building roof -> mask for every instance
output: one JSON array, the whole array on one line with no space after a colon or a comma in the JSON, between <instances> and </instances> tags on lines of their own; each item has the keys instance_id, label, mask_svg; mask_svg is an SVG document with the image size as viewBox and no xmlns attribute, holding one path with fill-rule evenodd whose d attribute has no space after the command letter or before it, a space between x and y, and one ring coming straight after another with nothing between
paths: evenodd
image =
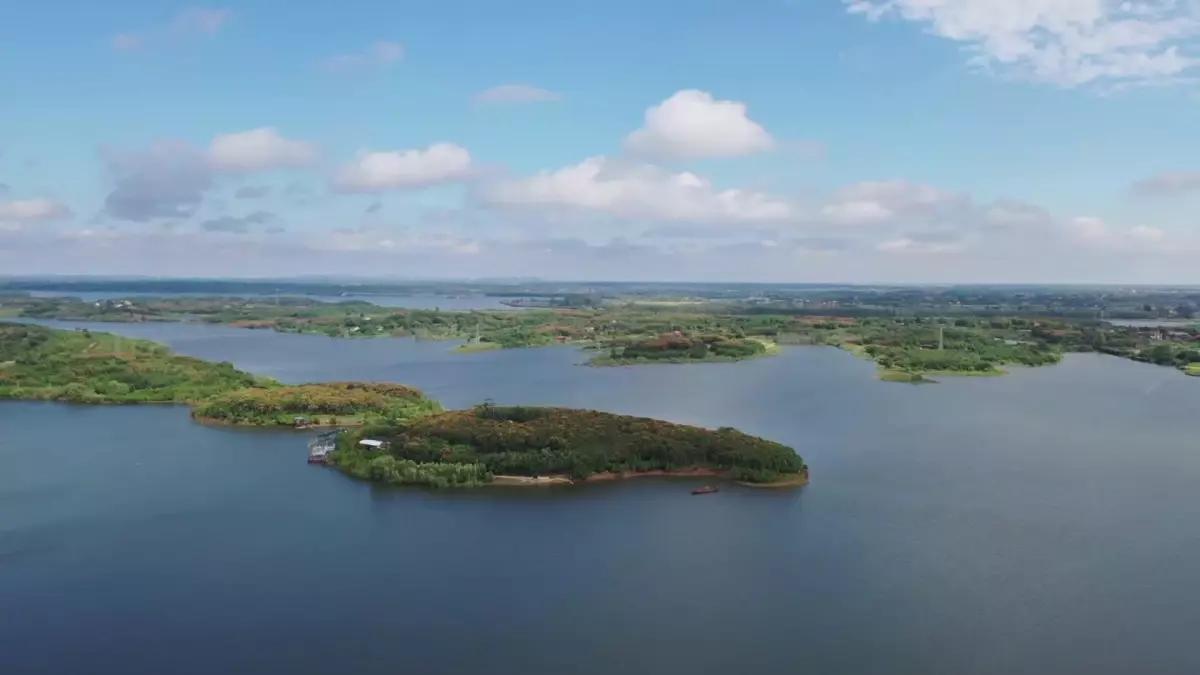
<instances>
[{"instance_id":1,"label":"building roof","mask_svg":"<svg viewBox=\"0 0 1200 675\"><path fill-rule=\"evenodd\" d=\"M359 441L359 444L375 448L379 448L383 446L384 442L379 440L369 439L363 439Z\"/></svg>"}]
</instances>

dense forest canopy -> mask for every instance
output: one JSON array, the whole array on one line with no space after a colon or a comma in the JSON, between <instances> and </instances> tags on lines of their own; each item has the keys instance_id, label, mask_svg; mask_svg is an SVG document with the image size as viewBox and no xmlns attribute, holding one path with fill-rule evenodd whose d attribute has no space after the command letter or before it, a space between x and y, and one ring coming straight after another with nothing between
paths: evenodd
<instances>
[{"instance_id":1,"label":"dense forest canopy","mask_svg":"<svg viewBox=\"0 0 1200 675\"><path fill-rule=\"evenodd\" d=\"M272 386L272 381L241 372L228 363L214 363L175 354L165 346L151 342L86 331L65 331L24 324L0 323L0 398L55 400L85 403L193 402L220 393L247 387Z\"/></svg>"},{"instance_id":2,"label":"dense forest canopy","mask_svg":"<svg viewBox=\"0 0 1200 675\"><path fill-rule=\"evenodd\" d=\"M398 384L355 382L331 382L258 389L253 388L232 391L206 399L192 409L196 418L239 424L262 425L292 425L299 416L314 424L344 425L387 420L397 421L420 414L441 411L440 405L424 396L419 389Z\"/></svg>"},{"instance_id":3,"label":"dense forest canopy","mask_svg":"<svg viewBox=\"0 0 1200 675\"><path fill-rule=\"evenodd\" d=\"M372 463L390 463L378 453L357 448L356 441L363 436L387 441L386 456L397 462L446 463L480 467L493 474L530 476L562 474L581 479L597 473L683 470L700 467L728 471L732 477L751 482L769 482L805 471L805 462L789 447L728 428L711 430L650 419L593 411L555 408L484 406L420 417L399 425L371 427L344 437L332 462L352 474L367 478L373 477Z\"/></svg>"}]
</instances>

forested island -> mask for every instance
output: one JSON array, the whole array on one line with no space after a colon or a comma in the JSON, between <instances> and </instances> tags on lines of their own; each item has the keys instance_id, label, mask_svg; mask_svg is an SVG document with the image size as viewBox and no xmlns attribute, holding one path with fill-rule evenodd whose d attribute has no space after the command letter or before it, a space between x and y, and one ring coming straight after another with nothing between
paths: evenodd
<instances>
[{"instance_id":1,"label":"forested island","mask_svg":"<svg viewBox=\"0 0 1200 675\"><path fill-rule=\"evenodd\" d=\"M0 323L0 399L48 400L88 404L168 403L189 404L197 421L256 427L362 426L359 431L342 433L328 463L355 477L394 484L416 484L437 487L468 487L498 483L533 485L640 475L701 475L727 478L751 484L794 486L807 482L807 467L791 448L727 428L714 431L644 418L573 409L481 405L469 410L447 412L416 388L391 383L329 382L287 386L237 370L229 363L216 364L175 354L164 345L83 330L68 331L27 324ZM380 442L370 445L358 443L367 437Z\"/></svg>"},{"instance_id":2,"label":"forested island","mask_svg":"<svg viewBox=\"0 0 1200 675\"><path fill-rule=\"evenodd\" d=\"M807 483L808 471L802 459L787 446L727 428L710 430L651 419L584 410L540 407L498 406L487 403L469 409L416 417L399 424L371 426L342 436L328 462L354 477L392 484L423 484L437 486L473 486L501 482L522 484L604 480L642 475L703 475L725 477L752 485L793 486ZM364 438L383 442L382 449L361 445Z\"/></svg>"}]
</instances>

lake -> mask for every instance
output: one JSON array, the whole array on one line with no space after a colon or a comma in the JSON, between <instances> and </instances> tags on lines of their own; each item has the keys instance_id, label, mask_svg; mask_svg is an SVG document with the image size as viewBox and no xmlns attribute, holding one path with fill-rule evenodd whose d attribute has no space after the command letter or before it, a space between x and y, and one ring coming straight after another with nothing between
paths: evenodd
<instances>
[{"instance_id":1,"label":"lake","mask_svg":"<svg viewBox=\"0 0 1200 675\"><path fill-rule=\"evenodd\" d=\"M1171 370L1098 355L1070 355L1058 366L917 387L877 382L872 363L829 348L790 348L780 356L740 363L600 369L579 366L584 356L570 347L451 355L449 343L402 340L346 340L188 324L103 324L96 328L165 341L183 353L220 360L287 381L370 379L413 383L453 408L483 401L581 406L710 426L732 426L795 446L812 467L813 484L795 492L729 487L711 496L691 497L693 482L644 479L609 485L446 492L372 487L305 463L304 435L199 427L178 407L83 407L41 403L0 403L0 673L263 674L385 673L535 675L828 674L949 675L1200 673L1193 629L1199 624L1200 514L1200 382Z\"/></svg>"}]
</instances>

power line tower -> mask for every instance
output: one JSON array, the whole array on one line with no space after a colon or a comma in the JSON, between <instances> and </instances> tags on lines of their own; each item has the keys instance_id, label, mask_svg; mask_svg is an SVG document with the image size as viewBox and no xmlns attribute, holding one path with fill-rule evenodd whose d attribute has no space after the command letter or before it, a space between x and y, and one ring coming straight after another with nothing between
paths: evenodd
<instances>
[{"instance_id":1,"label":"power line tower","mask_svg":"<svg viewBox=\"0 0 1200 675\"><path fill-rule=\"evenodd\" d=\"M939 337L938 335L938 350L943 352L944 348L944 325L940 324L939 323L938 328Z\"/></svg>"}]
</instances>

